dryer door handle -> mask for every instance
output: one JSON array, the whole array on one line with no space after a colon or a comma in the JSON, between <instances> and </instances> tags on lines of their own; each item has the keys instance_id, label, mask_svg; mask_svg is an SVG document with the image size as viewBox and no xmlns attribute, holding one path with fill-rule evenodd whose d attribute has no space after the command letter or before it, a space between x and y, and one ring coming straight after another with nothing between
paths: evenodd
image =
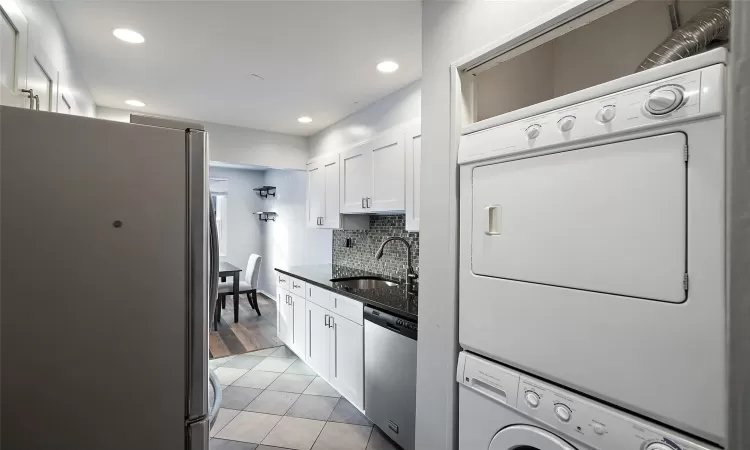
<instances>
[{"instance_id":1,"label":"dryer door handle","mask_svg":"<svg viewBox=\"0 0 750 450\"><path fill-rule=\"evenodd\" d=\"M487 216L487 229L485 230L485 234L490 236L501 235L501 229L502 209L500 205L489 205L484 208Z\"/></svg>"}]
</instances>

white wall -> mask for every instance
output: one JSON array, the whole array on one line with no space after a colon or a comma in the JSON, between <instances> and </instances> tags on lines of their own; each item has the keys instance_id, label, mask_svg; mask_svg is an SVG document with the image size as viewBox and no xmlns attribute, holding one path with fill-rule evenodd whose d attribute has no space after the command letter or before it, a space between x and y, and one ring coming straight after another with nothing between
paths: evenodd
<instances>
[{"instance_id":1,"label":"white wall","mask_svg":"<svg viewBox=\"0 0 750 450\"><path fill-rule=\"evenodd\" d=\"M305 170L308 157L308 149L307 138L246 128L206 122L202 122L209 135L210 161L239 166L257 166L268 168ZM97 111L97 117L116 121L129 122L130 114L139 112L113 108L99 107Z\"/></svg>"},{"instance_id":2,"label":"white wall","mask_svg":"<svg viewBox=\"0 0 750 450\"><path fill-rule=\"evenodd\" d=\"M259 283L260 290L275 298L275 268L286 268L297 265L332 263L332 230L307 229L305 217L307 176L306 171L278 170L266 170L263 184L277 187L277 195L264 202L271 210L278 213L276 222L269 222L262 230L264 250L261 274Z\"/></svg>"},{"instance_id":3,"label":"white wall","mask_svg":"<svg viewBox=\"0 0 750 450\"><path fill-rule=\"evenodd\" d=\"M231 169L211 167L209 171L209 178L228 179L227 214L227 255L220 259L243 269L242 276L244 277L249 256L253 253L264 255L262 231L267 224L258 220L253 213L264 209L266 204L253 189L264 184L264 171L253 170Z\"/></svg>"},{"instance_id":4,"label":"white wall","mask_svg":"<svg viewBox=\"0 0 750 450\"><path fill-rule=\"evenodd\" d=\"M51 3L42 1L23 0L17 2L28 22L29 32L29 57L27 61L28 65L33 64L33 54L40 54L42 59L46 59L57 73L53 78L59 73L59 92L65 95L66 99L70 102L74 113L91 117L95 116L96 108L93 98L85 81L78 70L75 56L69 43L66 38L56 13ZM53 102L55 108L59 99L59 94ZM58 78L52 79L57 84Z\"/></svg>"},{"instance_id":5,"label":"white wall","mask_svg":"<svg viewBox=\"0 0 750 450\"><path fill-rule=\"evenodd\" d=\"M422 198L420 234L420 290L417 399L416 448L438 450L455 448L457 435L456 416L457 384L454 379L457 351L457 234L458 230L456 164L457 145L451 145L451 135L460 131L452 128L451 118L459 109L451 110L451 64L470 54L498 43L520 26L539 18L565 3L565 0L503 1L468 0L461 2L436 1L423 2L422 107Z\"/></svg>"},{"instance_id":6,"label":"white wall","mask_svg":"<svg viewBox=\"0 0 750 450\"><path fill-rule=\"evenodd\" d=\"M421 117L421 81L416 81L403 88L369 105L345 118L333 125L313 135L309 139L310 157L340 152L349 149L355 144L369 139L391 128L413 121Z\"/></svg>"}]
</instances>

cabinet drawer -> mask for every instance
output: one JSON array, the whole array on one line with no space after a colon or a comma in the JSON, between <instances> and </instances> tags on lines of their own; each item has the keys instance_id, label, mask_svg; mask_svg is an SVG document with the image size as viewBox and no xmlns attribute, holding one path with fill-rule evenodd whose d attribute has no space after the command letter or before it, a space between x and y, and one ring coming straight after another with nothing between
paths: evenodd
<instances>
[{"instance_id":1,"label":"cabinet drawer","mask_svg":"<svg viewBox=\"0 0 750 450\"><path fill-rule=\"evenodd\" d=\"M288 275L277 272L277 286L287 290L291 290L291 284L289 280L290 278Z\"/></svg>"},{"instance_id":2,"label":"cabinet drawer","mask_svg":"<svg viewBox=\"0 0 750 450\"><path fill-rule=\"evenodd\" d=\"M289 285L288 289L293 293L305 299L306 293L306 283L300 280L293 277L289 277Z\"/></svg>"},{"instance_id":3,"label":"cabinet drawer","mask_svg":"<svg viewBox=\"0 0 750 450\"><path fill-rule=\"evenodd\" d=\"M363 304L359 301L348 298L332 292L330 302L330 310L360 325L363 325Z\"/></svg>"},{"instance_id":4,"label":"cabinet drawer","mask_svg":"<svg viewBox=\"0 0 750 450\"><path fill-rule=\"evenodd\" d=\"M330 298L331 294L330 291L320 288L311 284L307 284L307 295L306 297L308 301L311 301L324 308L330 309Z\"/></svg>"}]
</instances>

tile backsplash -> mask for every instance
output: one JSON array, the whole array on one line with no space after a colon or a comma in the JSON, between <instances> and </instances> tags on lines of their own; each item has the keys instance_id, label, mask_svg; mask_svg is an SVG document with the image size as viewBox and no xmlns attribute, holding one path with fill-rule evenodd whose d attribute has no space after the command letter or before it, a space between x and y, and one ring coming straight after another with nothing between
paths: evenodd
<instances>
[{"instance_id":1,"label":"tile backsplash","mask_svg":"<svg viewBox=\"0 0 750 450\"><path fill-rule=\"evenodd\" d=\"M372 215L370 219L370 229L358 231L333 230L333 264L360 269L394 278L404 279L407 262L407 251L403 243L394 241L389 243L384 250L383 257L379 260L375 260L375 254L382 243L386 238L394 236L402 237L410 242L412 250L412 263L415 271L419 271L419 233L405 231L405 215ZM352 247L345 247L346 238L351 238Z\"/></svg>"}]
</instances>

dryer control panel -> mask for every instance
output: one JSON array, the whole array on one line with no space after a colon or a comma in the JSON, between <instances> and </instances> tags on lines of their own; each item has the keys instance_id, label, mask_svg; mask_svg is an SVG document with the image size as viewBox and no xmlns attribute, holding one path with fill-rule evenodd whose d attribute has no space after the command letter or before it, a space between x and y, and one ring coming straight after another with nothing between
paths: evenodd
<instances>
[{"instance_id":1,"label":"dryer control panel","mask_svg":"<svg viewBox=\"0 0 750 450\"><path fill-rule=\"evenodd\" d=\"M537 115L465 134L461 138L458 160L459 164L494 158L523 154L628 132L651 128L681 121L722 114L724 110L724 93L725 67L722 63L623 90L617 91L591 100L575 103Z\"/></svg>"},{"instance_id":2,"label":"dryer control panel","mask_svg":"<svg viewBox=\"0 0 750 450\"><path fill-rule=\"evenodd\" d=\"M456 380L465 387L475 391L544 424L544 428L558 432L561 437L568 437L597 449L618 450L715 450L715 447L700 444L686 437L618 410L590 400L582 396L513 370L509 368L463 351L459 356Z\"/></svg>"}]
</instances>

